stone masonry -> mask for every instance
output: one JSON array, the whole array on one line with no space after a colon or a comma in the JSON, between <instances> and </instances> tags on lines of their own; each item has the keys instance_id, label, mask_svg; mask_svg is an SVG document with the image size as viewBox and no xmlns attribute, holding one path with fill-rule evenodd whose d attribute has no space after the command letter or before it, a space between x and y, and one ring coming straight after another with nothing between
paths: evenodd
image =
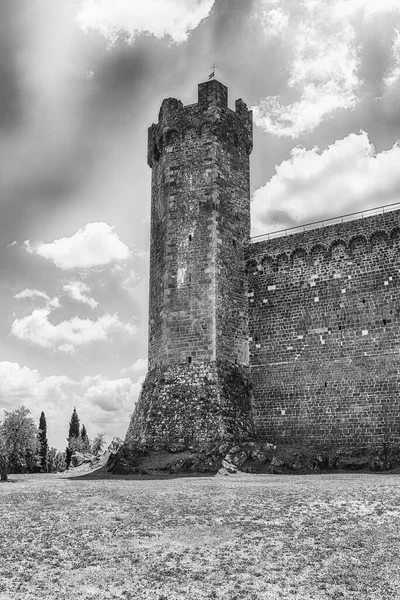
<instances>
[{"instance_id":1,"label":"stone masonry","mask_svg":"<svg viewBox=\"0 0 400 600\"><path fill-rule=\"evenodd\" d=\"M227 439L243 440L252 436L276 444L358 447L400 445L400 269L400 210L264 241L250 243L250 211L249 156L252 149L252 115L242 100L236 100L235 112L228 107L227 88L215 79L199 85L197 104L186 106L172 97L162 102L157 124L150 126L148 140L148 162L152 170L149 324L149 370L125 440L153 445L172 443L198 444Z\"/></svg>"},{"instance_id":2,"label":"stone masonry","mask_svg":"<svg viewBox=\"0 0 400 600\"><path fill-rule=\"evenodd\" d=\"M172 97L163 101L157 124L150 126L148 138L148 162L152 170L152 194L150 262L149 337L149 371L127 435L127 440L144 441L151 443L174 441L193 443L222 439L227 435L240 438L252 432L250 397L247 295L244 254L249 242L250 218L249 155L252 149L252 115L242 100L236 100L235 112L228 107L227 87L215 80L198 85L198 103L186 106Z\"/></svg>"},{"instance_id":3,"label":"stone masonry","mask_svg":"<svg viewBox=\"0 0 400 600\"><path fill-rule=\"evenodd\" d=\"M249 285L250 347L255 426L259 436L278 443L357 447L400 444L400 273L400 211L386 213L249 245L247 266Z\"/></svg>"}]
</instances>

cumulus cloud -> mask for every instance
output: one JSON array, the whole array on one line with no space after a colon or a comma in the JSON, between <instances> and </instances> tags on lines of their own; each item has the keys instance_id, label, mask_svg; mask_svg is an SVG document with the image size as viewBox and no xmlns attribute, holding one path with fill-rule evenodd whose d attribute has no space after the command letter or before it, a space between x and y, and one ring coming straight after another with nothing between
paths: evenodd
<instances>
[{"instance_id":1,"label":"cumulus cloud","mask_svg":"<svg viewBox=\"0 0 400 600\"><path fill-rule=\"evenodd\" d=\"M37 369L31 369L26 366L21 366L17 363L6 361L0 363L0 398L2 406L8 406L13 407L24 403L28 405L33 401L37 402L38 399L46 397L49 394L56 395L59 400L65 399L65 387L74 383L66 376L60 376L42 377Z\"/></svg>"},{"instance_id":2,"label":"cumulus cloud","mask_svg":"<svg viewBox=\"0 0 400 600\"><path fill-rule=\"evenodd\" d=\"M399 81L400 77L400 32L395 29L395 35L393 41L392 51L393 57L391 66L387 75L385 78L384 82L386 86L390 87Z\"/></svg>"},{"instance_id":3,"label":"cumulus cloud","mask_svg":"<svg viewBox=\"0 0 400 600\"><path fill-rule=\"evenodd\" d=\"M34 253L45 258L52 260L55 265L61 269L68 270L76 268L84 269L129 259L130 251L127 245L123 243L115 232L114 228L103 222L94 222L87 224L70 237L59 238L49 243L41 243L34 245L27 239L23 244L26 250L30 254Z\"/></svg>"},{"instance_id":4,"label":"cumulus cloud","mask_svg":"<svg viewBox=\"0 0 400 600\"><path fill-rule=\"evenodd\" d=\"M54 309L60 307L59 299L58 297L50 298L46 293L36 289L29 289L27 288L14 296L15 299L27 299L32 300L36 298L45 300L46 308L50 309Z\"/></svg>"},{"instance_id":5,"label":"cumulus cloud","mask_svg":"<svg viewBox=\"0 0 400 600\"><path fill-rule=\"evenodd\" d=\"M85 398L92 404L106 412L117 412L124 408L131 413L134 400L138 397L141 387L143 381L143 377L134 383L129 378L109 379L101 375L97 375L93 377L85 377L82 382L85 389Z\"/></svg>"},{"instance_id":6,"label":"cumulus cloud","mask_svg":"<svg viewBox=\"0 0 400 600\"><path fill-rule=\"evenodd\" d=\"M138 373L142 374L146 372L148 367L148 363L147 359L140 358L135 361L135 362L131 367L125 368L121 370L121 374L124 375L130 373L137 375Z\"/></svg>"},{"instance_id":7,"label":"cumulus cloud","mask_svg":"<svg viewBox=\"0 0 400 600\"><path fill-rule=\"evenodd\" d=\"M400 147L397 143L389 150L377 154L365 131L359 134L352 134L341 140L337 141L322 152L316 147L309 150L299 147L293 149L290 158L277 166L275 175L263 186L255 191L252 206L252 222L253 236L273 230L365 209L398 201L400 194Z\"/></svg>"},{"instance_id":8,"label":"cumulus cloud","mask_svg":"<svg viewBox=\"0 0 400 600\"><path fill-rule=\"evenodd\" d=\"M288 28L289 18L289 13L285 11L282 7L276 6L276 2L271 2L271 0L267 0L261 7L258 17L262 17L261 18L266 36L283 36L286 32Z\"/></svg>"},{"instance_id":9,"label":"cumulus cloud","mask_svg":"<svg viewBox=\"0 0 400 600\"><path fill-rule=\"evenodd\" d=\"M214 3L214 0L145 0L112 0L83 0L77 15L77 21L80 27L86 32L90 30L97 30L113 45L122 36L130 45L134 42L137 36L142 32L153 35L158 38L168 36L176 43L184 42L187 38L190 31L196 28L202 19L207 17Z\"/></svg>"},{"instance_id":10,"label":"cumulus cloud","mask_svg":"<svg viewBox=\"0 0 400 600\"><path fill-rule=\"evenodd\" d=\"M266 34L287 34L288 43L292 49L293 59L289 69L288 90L292 97L294 92L299 98L293 102L287 103L280 96L268 96L253 107L255 123L266 131L278 136L295 138L302 134L311 132L322 122L330 118L339 109L351 109L358 103L357 92L360 85L357 73L360 65L359 53L356 45L354 26L335 9L335 3L327 3L323 0L301 3L299 17L293 20L293 25L288 28L288 20L282 9L266 2L263 17Z\"/></svg>"},{"instance_id":11,"label":"cumulus cloud","mask_svg":"<svg viewBox=\"0 0 400 600\"><path fill-rule=\"evenodd\" d=\"M69 320L63 321L55 325L49 321L49 316L52 311L48 308L34 310L31 314L20 319L15 319L11 327L11 334L21 340L30 342L41 347L55 349L71 353L72 348L98 341L108 341L111 335L117 332L121 332L133 335L137 328L129 323L123 323L116 314L112 315L106 314L96 320L86 319L75 317Z\"/></svg>"},{"instance_id":12,"label":"cumulus cloud","mask_svg":"<svg viewBox=\"0 0 400 600\"><path fill-rule=\"evenodd\" d=\"M138 282L139 281L139 277L137 273L135 271L131 270L128 274L126 278L125 277L121 283L122 288L123 288L128 291L132 290Z\"/></svg>"},{"instance_id":13,"label":"cumulus cloud","mask_svg":"<svg viewBox=\"0 0 400 600\"><path fill-rule=\"evenodd\" d=\"M93 309L98 306L98 302L93 298L86 294L91 291L89 286L83 282L77 281L72 281L69 283L64 285L63 289L71 298L77 302L85 304L89 306Z\"/></svg>"},{"instance_id":14,"label":"cumulus cloud","mask_svg":"<svg viewBox=\"0 0 400 600\"><path fill-rule=\"evenodd\" d=\"M34 289L25 289L14 296L14 298L19 299L28 299L39 298L43 299L47 302L51 300L49 296L45 293L41 291Z\"/></svg>"}]
</instances>

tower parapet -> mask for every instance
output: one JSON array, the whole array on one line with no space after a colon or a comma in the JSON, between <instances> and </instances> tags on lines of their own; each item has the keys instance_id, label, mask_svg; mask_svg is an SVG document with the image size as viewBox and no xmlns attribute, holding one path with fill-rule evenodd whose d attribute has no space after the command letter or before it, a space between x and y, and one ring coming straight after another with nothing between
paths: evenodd
<instances>
[{"instance_id":1,"label":"tower parapet","mask_svg":"<svg viewBox=\"0 0 400 600\"><path fill-rule=\"evenodd\" d=\"M252 115L243 100L236 100L235 112L228 107L228 90L221 82L213 80L198 85L198 103L186 106L174 98L165 99L160 108L158 122L148 129L148 163L152 170L152 187L149 314L149 371L126 438L149 443L176 440L193 442L224 438L228 434L240 438L251 432L250 388L247 371L249 362L247 294L244 255L250 236L250 204L249 155L252 149Z\"/></svg>"}]
</instances>

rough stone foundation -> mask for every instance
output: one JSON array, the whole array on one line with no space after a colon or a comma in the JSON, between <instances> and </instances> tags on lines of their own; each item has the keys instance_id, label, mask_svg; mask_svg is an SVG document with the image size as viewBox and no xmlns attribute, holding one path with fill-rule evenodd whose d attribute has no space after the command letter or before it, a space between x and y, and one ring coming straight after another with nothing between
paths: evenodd
<instances>
[{"instance_id":1,"label":"rough stone foundation","mask_svg":"<svg viewBox=\"0 0 400 600\"><path fill-rule=\"evenodd\" d=\"M190 364L177 364L156 368L148 373L139 399L132 417L125 441L145 443L149 445L160 445L173 443L192 444L197 445L217 440L232 439L242 440L253 434L251 407L251 387L246 368L220 361Z\"/></svg>"}]
</instances>

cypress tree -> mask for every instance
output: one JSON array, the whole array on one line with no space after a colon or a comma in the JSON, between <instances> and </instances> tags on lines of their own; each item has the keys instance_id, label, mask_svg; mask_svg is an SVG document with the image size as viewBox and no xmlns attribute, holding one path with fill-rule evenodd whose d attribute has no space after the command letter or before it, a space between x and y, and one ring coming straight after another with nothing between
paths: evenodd
<instances>
[{"instance_id":1,"label":"cypress tree","mask_svg":"<svg viewBox=\"0 0 400 600\"><path fill-rule=\"evenodd\" d=\"M44 472L47 472L47 460L48 450L47 429L47 425L45 415L42 410L39 421L39 429L38 438L40 445L39 454L40 458L41 468Z\"/></svg>"},{"instance_id":2,"label":"cypress tree","mask_svg":"<svg viewBox=\"0 0 400 600\"><path fill-rule=\"evenodd\" d=\"M84 424L82 424L81 433L81 437L82 441L84 441L88 438L86 428Z\"/></svg>"},{"instance_id":3,"label":"cypress tree","mask_svg":"<svg viewBox=\"0 0 400 600\"><path fill-rule=\"evenodd\" d=\"M90 445L90 441L87 432L86 428L84 424L82 424L81 433L81 439L82 447L81 445L82 450L80 450L84 453L90 453L91 449Z\"/></svg>"},{"instance_id":4,"label":"cypress tree","mask_svg":"<svg viewBox=\"0 0 400 600\"><path fill-rule=\"evenodd\" d=\"M80 423L78 415L75 406L73 410L73 411L69 425L69 430L68 441L69 441L73 438L79 438L80 430Z\"/></svg>"},{"instance_id":5,"label":"cypress tree","mask_svg":"<svg viewBox=\"0 0 400 600\"><path fill-rule=\"evenodd\" d=\"M67 446L65 453L65 457L66 469L68 471L72 458L72 454L73 454L72 450Z\"/></svg>"}]
</instances>

